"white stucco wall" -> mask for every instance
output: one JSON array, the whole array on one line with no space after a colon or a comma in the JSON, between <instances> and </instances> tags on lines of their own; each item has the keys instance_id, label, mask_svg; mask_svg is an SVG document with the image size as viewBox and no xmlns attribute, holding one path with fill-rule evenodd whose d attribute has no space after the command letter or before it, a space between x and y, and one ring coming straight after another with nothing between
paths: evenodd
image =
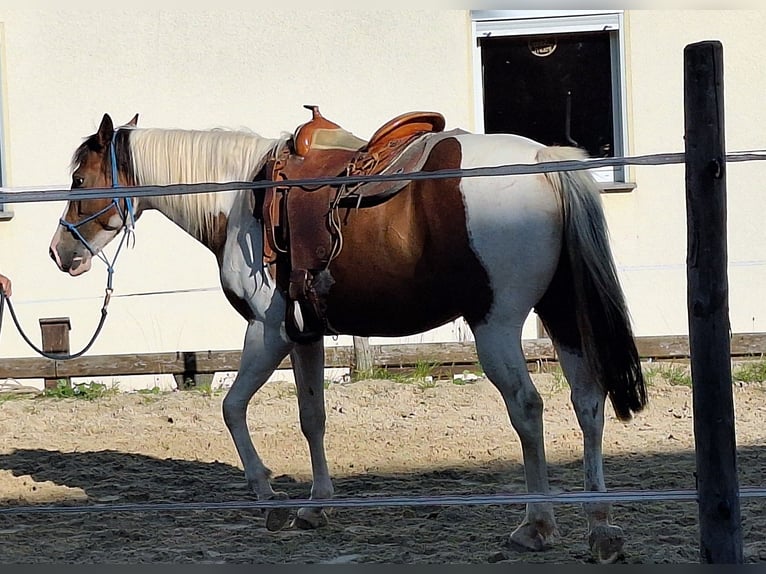
<instances>
[{"instance_id":1,"label":"white stucco wall","mask_svg":"<svg viewBox=\"0 0 766 574\"><path fill-rule=\"evenodd\" d=\"M324 115L365 138L386 120L406 110L427 109L443 112L450 127L473 128L474 94L469 11L278 10L235 12L189 10L144 11L0 10L3 135L7 186L68 186L68 161L82 137L94 132L104 111L122 123L138 112L142 126L197 128L246 126L272 138L309 118L302 104L319 104ZM661 11L626 11L625 24L628 83L629 154L683 151L683 47L690 42L719 38L724 44L728 150L761 148L766 115L760 100L766 89L758 52L766 20L766 11ZM104 332L91 350L92 354L240 348L245 325L220 294L214 257L161 216L150 211L138 222L136 247L120 255L114 280L115 292ZM634 168L635 192L604 196L615 251L638 335L686 333L684 166ZM0 270L14 279L13 301L28 333L38 338L40 317L71 316L73 351L82 347L97 324L106 274L102 265L83 277L73 279L57 271L46 251L64 203L13 204L14 219L0 223ZM735 331L766 330L766 304L757 287L766 279L765 232L758 221L764 167L756 163L729 167L729 193L732 327ZM0 339L0 354L7 357L33 355L6 317Z\"/></svg>"},{"instance_id":2,"label":"white stucco wall","mask_svg":"<svg viewBox=\"0 0 766 574\"><path fill-rule=\"evenodd\" d=\"M724 53L725 125L728 152L764 148L766 114L762 102L766 81L759 55L762 33L766 26L766 11L659 11L638 10L626 12L630 155L684 151L683 50L686 45L702 40L721 40ZM630 194L605 196L614 249L638 334L643 335L681 334L688 332L686 302L686 216L684 166L633 167L638 188ZM759 287L766 279L766 229L761 225L759 214L766 200L762 190L766 167L763 162L730 164L727 177L730 304L732 331L766 331L766 303Z\"/></svg>"}]
</instances>

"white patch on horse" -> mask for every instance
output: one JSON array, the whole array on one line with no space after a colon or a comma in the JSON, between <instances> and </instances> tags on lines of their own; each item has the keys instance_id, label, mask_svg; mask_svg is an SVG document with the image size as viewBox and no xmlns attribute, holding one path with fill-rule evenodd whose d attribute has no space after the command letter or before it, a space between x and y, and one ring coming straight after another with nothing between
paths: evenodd
<instances>
[{"instance_id":1,"label":"white patch on horse","mask_svg":"<svg viewBox=\"0 0 766 574\"><path fill-rule=\"evenodd\" d=\"M487 271L495 298L506 296L513 297L512 307L519 313L514 320L523 322L530 309L544 293L556 269L561 241L561 223L560 204L554 191L540 175L514 175L487 177L463 177L460 186L466 210L468 233L472 248ZM467 134L456 137L461 144L462 158L461 168L465 169L482 166L496 166L517 163L534 163L536 154L543 146L537 142L518 136L502 134L484 135ZM536 245L534 250L527 249L529 245Z\"/></svg>"},{"instance_id":2,"label":"white patch on horse","mask_svg":"<svg viewBox=\"0 0 766 574\"><path fill-rule=\"evenodd\" d=\"M233 209L228 214L227 233L220 266L220 279L223 287L242 300L244 304L248 305L256 317L264 317L268 309L274 305L274 292L277 286L263 266L263 240L262 227L252 214L252 202L241 196L233 205ZM237 194L253 193L250 191L241 191Z\"/></svg>"}]
</instances>

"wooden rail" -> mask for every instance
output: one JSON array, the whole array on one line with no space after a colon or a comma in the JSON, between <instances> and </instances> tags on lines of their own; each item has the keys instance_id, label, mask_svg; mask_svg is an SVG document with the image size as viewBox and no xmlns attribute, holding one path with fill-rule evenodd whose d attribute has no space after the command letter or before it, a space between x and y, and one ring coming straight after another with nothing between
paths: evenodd
<instances>
[{"instance_id":1,"label":"wooden rail","mask_svg":"<svg viewBox=\"0 0 766 574\"><path fill-rule=\"evenodd\" d=\"M43 378L56 381L63 378L171 374L184 380L197 375L238 370L241 350L210 350L131 354L82 356L71 360L53 360L41 357L7 358L0 359L0 379L9 378L18 379ZM478 361L473 342L437 343L385 345L370 345L368 350L374 368L408 368L423 362L428 362L447 367L475 367ZM687 336L650 336L637 338L637 345L642 359L648 360L689 359L689 344ZM766 333L742 333L733 335L731 341L731 357L754 357L766 355ZM535 339L522 342L527 361L531 366L540 362L556 362L556 357L549 339ZM326 347L326 367L349 368L354 372L360 363L356 356L354 346ZM291 368L287 357L278 368Z\"/></svg>"}]
</instances>

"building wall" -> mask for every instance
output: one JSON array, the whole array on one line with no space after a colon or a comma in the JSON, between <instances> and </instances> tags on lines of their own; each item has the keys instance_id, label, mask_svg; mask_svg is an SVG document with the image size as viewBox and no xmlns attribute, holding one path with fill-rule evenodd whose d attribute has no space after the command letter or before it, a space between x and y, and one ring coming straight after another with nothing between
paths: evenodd
<instances>
[{"instance_id":1,"label":"building wall","mask_svg":"<svg viewBox=\"0 0 766 574\"><path fill-rule=\"evenodd\" d=\"M761 102L766 80L759 64L759 38L766 22L766 11L661 11L637 10L626 13L630 155L684 151L683 54L685 45L704 40L719 40L723 43L726 145L729 152L764 148L762 126L766 126L766 112ZM684 166L633 167L637 188L631 194L605 196L614 248L638 333L642 335L682 334L688 332L686 298L686 216ZM732 331L739 332L766 330L766 304L758 286L766 279L766 231L758 220L763 199L764 162L729 164L727 178L730 303Z\"/></svg>"},{"instance_id":2,"label":"building wall","mask_svg":"<svg viewBox=\"0 0 766 574\"><path fill-rule=\"evenodd\" d=\"M302 104L319 104L324 114L361 137L367 137L386 120L406 110L427 109L443 112L450 127L474 128L470 13L466 10L414 11L128 11L111 10L92 13L67 10L0 10L3 133L6 186L67 188L71 155L83 137L93 132L106 111L120 124L139 112L141 126L194 128L247 127L269 138L291 130L309 117ZM733 150L763 147L757 127L765 125L762 99L766 78L759 70L758 40L766 26L766 11L641 11L626 11L629 144L630 154L683 151L683 47L694 41L719 38L724 44L728 147ZM245 327L219 291L214 257L157 213L149 212L138 222L135 248L123 252L116 264L115 291L105 329L90 354L239 348ZM683 166L633 168L635 192L604 196L614 247L638 335L686 333L685 251L686 245ZM76 279L59 272L47 256L48 243L64 206L62 202L13 204L14 219L0 223L0 270L14 279L14 303L26 331L39 341L39 317L71 316L73 351L83 347L96 326L106 278L103 265ZM766 330L766 308L757 288L764 278L764 233L757 219L763 168L754 163L729 167L729 190L732 328L736 331ZM3 357L33 355L6 317L0 345ZM459 323L407 341L468 337L465 327ZM535 336L529 323L524 335Z\"/></svg>"}]
</instances>

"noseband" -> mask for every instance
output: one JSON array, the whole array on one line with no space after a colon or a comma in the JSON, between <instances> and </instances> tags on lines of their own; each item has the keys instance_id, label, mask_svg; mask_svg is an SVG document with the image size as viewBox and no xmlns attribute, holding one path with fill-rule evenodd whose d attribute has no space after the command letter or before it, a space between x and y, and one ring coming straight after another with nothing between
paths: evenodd
<instances>
[{"instance_id":1,"label":"noseband","mask_svg":"<svg viewBox=\"0 0 766 574\"><path fill-rule=\"evenodd\" d=\"M123 209L119 198L114 197L110 204L93 214L88 215L84 218L74 223L68 222L63 216L60 220L60 224L81 242L93 256L97 257L103 261L107 267L108 273L107 291L112 292L112 278L114 271L114 264L120 251L128 238L135 240L134 231L135 222L132 199L128 197L124 198L125 209ZM86 240L78 228L98 218L115 208L122 219L122 225L120 229L125 231L111 262L101 250L97 250ZM116 146L116 138L119 130L115 130L110 141L110 152L112 183L111 188L119 188Z\"/></svg>"}]
</instances>

